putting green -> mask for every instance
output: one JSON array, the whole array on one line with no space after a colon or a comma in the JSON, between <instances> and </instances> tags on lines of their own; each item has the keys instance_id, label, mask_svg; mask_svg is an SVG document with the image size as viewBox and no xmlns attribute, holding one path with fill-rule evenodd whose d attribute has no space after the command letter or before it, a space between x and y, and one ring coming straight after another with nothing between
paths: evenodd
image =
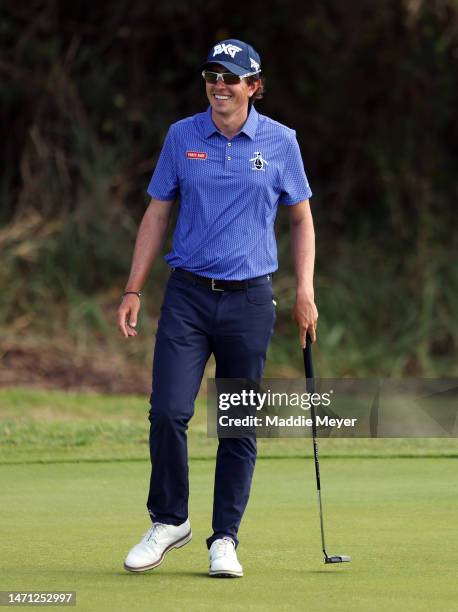
<instances>
[{"instance_id":1,"label":"putting green","mask_svg":"<svg viewBox=\"0 0 458 612\"><path fill-rule=\"evenodd\" d=\"M194 536L192 542L181 550L171 552L161 567L143 575L129 574L122 569L123 556L149 526L145 506L149 467L146 461L125 462L0 465L2 500L0 511L1 564L0 590L77 590L77 610L225 610L398 611L421 610L452 611L458 598L456 575L458 556L458 502L455 458L326 458L321 463L328 553L352 555L352 563L339 566L324 566L320 550L319 527L312 459L291 458L258 460L252 494L240 534L239 557L244 566L245 577L237 580L219 580L207 578L207 554L204 542L210 528L213 461L192 459L190 466L191 489L190 512Z\"/></svg>"}]
</instances>

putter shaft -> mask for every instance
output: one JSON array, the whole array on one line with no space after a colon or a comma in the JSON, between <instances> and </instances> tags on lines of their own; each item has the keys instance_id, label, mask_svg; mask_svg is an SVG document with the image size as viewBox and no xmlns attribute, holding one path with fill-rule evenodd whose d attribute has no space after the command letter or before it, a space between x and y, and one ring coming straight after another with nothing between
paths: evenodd
<instances>
[{"instance_id":1,"label":"putter shaft","mask_svg":"<svg viewBox=\"0 0 458 612\"><path fill-rule=\"evenodd\" d=\"M324 529L323 511L322 507L321 490L321 484L319 464L316 419L316 414L313 402L311 402L312 434L317 492L318 498L322 550L325 556L324 561L327 564L350 562L350 557L345 555L337 556L328 556L326 551ZM303 352L307 392L311 394L315 392L315 386L313 364L311 350L312 341L308 333L306 336L306 345Z\"/></svg>"}]
</instances>

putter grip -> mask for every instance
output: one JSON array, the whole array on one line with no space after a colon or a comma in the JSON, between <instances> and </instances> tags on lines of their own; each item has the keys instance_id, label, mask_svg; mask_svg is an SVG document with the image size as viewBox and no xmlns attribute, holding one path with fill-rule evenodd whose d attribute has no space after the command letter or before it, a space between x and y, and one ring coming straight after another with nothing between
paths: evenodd
<instances>
[{"instance_id":1,"label":"putter grip","mask_svg":"<svg viewBox=\"0 0 458 612\"><path fill-rule=\"evenodd\" d=\"M307 380L306 386L309 393L314 393L314 373L312 355L312 342L310 337L307 332L306 339L306 343L305 347L303 351L305 376Z\"/></svg>"}]
</instances>

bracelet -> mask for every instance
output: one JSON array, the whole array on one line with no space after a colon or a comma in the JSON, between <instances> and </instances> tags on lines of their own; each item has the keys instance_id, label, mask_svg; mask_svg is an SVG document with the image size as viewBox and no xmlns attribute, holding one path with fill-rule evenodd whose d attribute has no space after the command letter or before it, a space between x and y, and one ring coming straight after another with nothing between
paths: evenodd
<instances>
[{"instance_id":1,"label":"bracelet","mask_svg":"<svg viewBox=\"0 0 458 612\"><path fill-rule=\"evenodd\" d=\"M142 295L141 292L133 291L127 291L123 293L122 296L123 297L130 294L134 294L138 296L139 299Z\"/></svg>"}]
</instances>

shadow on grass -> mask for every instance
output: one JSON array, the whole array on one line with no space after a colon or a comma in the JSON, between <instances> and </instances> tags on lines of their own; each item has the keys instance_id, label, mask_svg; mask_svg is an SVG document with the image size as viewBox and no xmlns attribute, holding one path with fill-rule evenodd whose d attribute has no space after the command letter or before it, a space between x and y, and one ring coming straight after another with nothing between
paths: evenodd
<instances>
[{"instance_id":1,"label":"shadow on grass","mask_svg":"<svg viewBox=\"0 0 458 612\"><path fill-rule=\"evenodd\" d=\"M330 574L334 575L339 574L343 575L341 571L336 569L338 568L334 568L334 570L323 569L319 570L300 570L309 574L321 574L325 575L326 574Z\"/></svg>"},{"instance_id":2,"label":"shadow on grass","mask_svg":"<svg viewBox=\"0 0 458 612\"><path fill-rule=\"evenodd\" d=\"M204 578L213 582L217 582L223 580L232 580L229 578L218 578L209 576L207 572L197 571L171 571L167 572L157 573L154 579L165 578L179 579L186 578ZM308 575L313 574L335 576L339 574L343 576L343 572L334 568L334 570L320 569L322 570L315 570L299 569L292 572L289 569L289 573ZM130 577L127 572L117 571L109 574L111 575L122 576L127 579L131 578L136 574L132 573ZM139 573L135 575L139 578L141 576L145 578L147 577L148 571L143 574ZM250 574L249 572L245 574L245 578L250 578ZM153 572L148 575L153 577Z\"/></svg>"},{"instance_id":3,"label":"shadow on grass","mask_svg":"<svg viewBox=\"0 0 458 612\"><path fill-rule=\"evenodd\" d=\"M190 578L210 578L207 572L203 571L181 571L177 570L171 571L162 571L154 573L153 571L139 572L129 572L125 570L116 570L112 572L100 572L101 575L121 576L126 579L138 579L142 577L146 578L157 576L151 579L170 578L181 578L185 577Z\"/></svg>"}]
</instances>

